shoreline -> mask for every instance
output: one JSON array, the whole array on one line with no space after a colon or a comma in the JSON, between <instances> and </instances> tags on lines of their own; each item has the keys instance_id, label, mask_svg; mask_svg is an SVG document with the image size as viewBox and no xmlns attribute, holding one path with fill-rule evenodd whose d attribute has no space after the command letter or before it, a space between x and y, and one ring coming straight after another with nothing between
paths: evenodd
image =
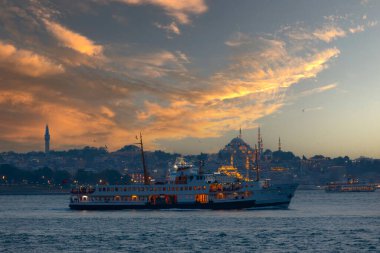
<instances>
[{"instance_id":1,"label":"shoreline","mask_svg":"<svg viewBox=\"0 0 380 253\"><path fill-rule=\"evenodd\" d=\"M70 193L70 189L60 188L62 187L56 187L41 185L0 185L0 195L69 195Z\"/></svg>"}]
</instances>

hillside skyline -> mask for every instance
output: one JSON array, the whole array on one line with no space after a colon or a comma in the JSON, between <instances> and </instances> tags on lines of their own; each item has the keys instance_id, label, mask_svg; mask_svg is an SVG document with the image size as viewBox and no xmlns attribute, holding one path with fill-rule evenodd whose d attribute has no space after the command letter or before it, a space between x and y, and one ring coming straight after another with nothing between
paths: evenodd
<instances>
[{"instance_id":1,"label":"hillside skyline","mask_svg":"<svg viewBox=\"0 0 380 253\"><path fill-rule=\"evenodd\" d=\"M132 147L140 148L138 143L134 142L126 143L120 147L112 150L109 149L107 145L100 146L92 145L91 144L82 146L70 147L66 149L54 149L54 145L52 149L46 149L46 145L50 146L50 137L47 145L45 138L45 143L41 144L41 148L34 150L27 150L23 152L19 152L11 150L0 151L5 153L9 152L13 152L23 154L38 152L44 153L57 152L66 152L72 150L83 150L87 148L104 149L106 152L111 153L119 152ZM232 137L231 139L217 147L215 150L207 151L203 151L191 153L182 153L175 150L157 149L150 149L145 147L144 150L148 152L152 152L161 151L166 152L172 154L177 154L185 156L191 156L203 154L210 154L210 155L219 153L237 139L241 139L243 144L248 146L254 150L255 148L260 146L260 144L256 142L245 139L243 135L244 131L240 129L238 135ZM347 156L351 159L364 158L368 158L379 159L376 157L369 157L362 155L355 157L351 157L344 154L335 156L333 155L318 153L308 155L304 154L298 154L286 146L284 150L283 141L277 138L276 148L274 145L267 146L263 145L262 148L259 152L263 153L268 150L272 152L280 151L285 152L290 152L297 156L301 158L304 156L307 158L309 158L322 155L322 156L331 158L338 157L345 157ZM261 140L263 140L262 135L261 136ZM256 141L258 138L256 135Z\"/></svg>"}]
</instances>

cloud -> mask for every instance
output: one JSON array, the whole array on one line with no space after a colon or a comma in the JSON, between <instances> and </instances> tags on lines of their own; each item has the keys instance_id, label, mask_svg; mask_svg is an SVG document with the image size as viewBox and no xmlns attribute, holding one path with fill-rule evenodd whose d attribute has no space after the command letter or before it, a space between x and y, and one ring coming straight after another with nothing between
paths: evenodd
<instances>
[{"instance_id":1,"label":"cloud","mask_svg":"<svg viewBox=\"0 0 380 253\"><path fill-rule=\"evenodd\" d=\"M368 27L373 27L377 25L378 23L378 21L376 20L371 20L373 21L369 21L367 24Z\"/></svg>"},{"instance_id":2,"label":"cloud","mask_svg":"<svg viewBox=\"0 0 380 253\"><path fill-rule=\"evenodd\" d=\"M303 112L318 111L325 109L321 106L319 106L317 107L306 108L302 109Z\"/></svg>"},{"instance_id":3,"label":"cloud","mask_svg":"<svg viewBox=\"0 0 380 253\"><path fill-rule=\"evenodd\" d=\"M2 91L0 94L0 104L8 104L15 105L19 104L30 105L34 100L34 98L30 93L17 91Z\"/></svg>"},{"instance_id":4,"label":"cloud","mask_svg":"<svg viewBox=\"0 0 380 253\"><path fill-rule=\"evenodd\" d=\"M197 15L202 14L207 11L207 6L204 0L187 0L185 1L181 0L119 0L119 1L127 4L136 5L151 4L162 8L166 11L167 15L174 17L180 24L189 24L190 20L189 15Z\"/></svg>"},{"instance_id":5,"label":"cloud","mask_svg":"<svg viewBox=\"0 0 380 253\"><path fill-rule=\"evenodd\" d=\"M148 148L152 148L162 140L186 138L190 137L201 138L218 137L238 127L250 128L255 126L257 120L280 110L290 99L286 91L303 80L316 78L340 54L340 50L324 43L312 33L316 30L301 25L290 26L274 33L258 36L240 32L233 33L225 42L228 58L223 58L223 66L209 74L198 75L199 69L204 67L189 51L170 48L162 49L156 43L119 45L115 43L106 48L54 21L69 14L65 13L58 15L42 15L34 26L42 36L35 36L32 47L28 44L30 36L18 37L14 43L43 53L28 52L39 57L45 66L50 66L50 71L38 72L43 78L29 78L38 64L31 64L26 68L17 68L20 57L18 53L26 50L14 48L9 57L0 57L1 90L0 95L0 141L7 144L1 149L19 149L22 143L30 143L30 147L42 149L44 124L49 123L52 136L52 149L58 149L88 145L101 146L106 145L113 150L133 141L135 134L142 130ZM176 1L130 0L123 2L136 5L151 4L163 8L175 21L156 25L172 34L180 34L179 25L189 24L191 16L203 13L208 9L203 1ZM336 88L336 83L309 90L310 95ZM189 10L191 3L203 3L206 9ZM93 56L99 57L106 53L106 60L99 62ZM48 40L52 36L65 48L59 47L55 41ZM64 64L65 68L61 67L55 61ZM5 51L0 43L0 53ZM14 73L9 69L14 68Z\"/></svg>"},{"instance_id":6,"label":"cloud","mask_svg":"<svg viewBox=\"0 0 380 253\"><path fill-rule=\"evenodd\" d=\"M128 25L128 20L125 16L116 14L113 14L112 17L114 20L120 24L124 25Z\"/></svg>"},{"instance_id":7,"label":"cloud","mask_svg":"<svg viewBox=\"0 0 380 253\"><path fill-rule=\"evenodd\" d=\"M335 88L339 85L336 83L332 83L330 84L324 85L316 88L310 89L303 91L296 95L291 97L290 99L298 99L298 98L312 95L324 92L330 90L337 89Z\"/></svg>"},{"instance_id":8,"label":"cloud","mask_svg":"<svg viewBox=\"0 0 380 253\"><path fill-rule=\"evenodd\" d=\"M315 91L319 93L322 92L329 90L334 89L337 87L337 83L331 83L333 84L326 85L315 89Z\"/></svg>"},{"instance_id":9,"label":"cloud","mask_svg":"<svg viewBox=\"0 0 380 253\"><path fill-rule=\"evenodd\" d=\"M109 108L105 106L101 106L100 110L102 114L110 118L113 118L115 115L115 113Z\"/></svg>"},{"instance_id":10,"label":"cloud","mask_svg":"<svg viewBox=\"0 0 380 253\"><path fill-rule=\"evenodd\" d=\"M101 45L97 45L92 41L86 37L78 33L74 32L67 28L55 22L45 19L44 18L44 22L48 31L62 44L62 46L70 48L82 54L89 56L102 56L103 47Z\"/></svg>"},{"instance_id":11,"label":"cloud","mask_svg":"<svg viewBox=\"0 0 380 253\"><path fill-rule=\"evenodd\" d=\"M259 37L254 39L251 44L256 46L250 51L237 52L230 62L229 67L220 71L207 80L199 80L198 86L187 89L187 96L168 97L165 103L145 101L144 107L140 109L137 118L140 123L145 126L144 130L149 133L153 132L160 139L178 139L188 137L204 138L211 137L217 137L229 130L233 130L240 125L245 128L250 128L257 119L276 112L284 105L286 98L285 93L286 89L296 84L302 80L316 77L318 73L327 68L327 63L339 55L339 50L335 48L326 49L305 57L298 57L292 54L283 41ZM333 84L325 87L321 87L320 91L333 88ZM149 135L150 141L158 141L153 137ZM179 126L174 122L180 122Z\"/></svg>"},{"instance_id":12,"label":"cloud","mask_svg":"<svg viewBox=\"0 0 380 253\"><path fill-rule=\"evenodd\" d=\"M28 76L35 77L58 74L64 72L63 66L55 63L48 58L28 50L21 49L17 49L14 45L6 43L0 41L0 68L5 69L8 71L17 73Z\"/></svg>"},{"instance_id":13,"label":"cloud","mask_svg":"<svg viewBox=\"0 0 380 253\"><path fill-rule=\"evenodd\" d=\"M323 28L317 29L313 32L313 35L319 39L326 42L330 42L335 39L340 37L344 37L346 36L346 32L342 29L341 28L330 25L324 27Z\"/></svg>"},{"instance_id":14,"label":"cloud","mask_svg":"<svg viewBox=\"0 0 380 253\"><path fill-rule=\"evenodd\" d=\"M247 44L251 42L251 39L249 35L240 32L236 32L230 39L225 42L226 45L232 47L236 47L240 46L244 44Z\"/></svg>"},{"instance_id":15,"label":"cloud","mask_svg":"<svg viewBox=\"0 0 380 253\"><path fill-rule=\"evenodd\" d=\"M147 145L150 149L162 139L179 139L187 137L205 138L218 137L240 125L244 128L251 128L257 119L278 111L286 102L286 90L304 79L314 78L327 67L329 62L340 54L337 48L329 48L322 50L310 50L301 55L293 53L292 45L276 38L251 37L250 42L236 47L230 47L232 56L228 61L227 67L220 69L209 77L199 77L189 70L187 64L191 61L185 52L161 50L120 57L112 57L114 65L108 65L96 70L82 66L67 70L63 79L48 79L43 82L29 82L27 86L25 80L11 81L12 85L6 87L9 91L4 98L0 98L1 107L0 112L6 119L7 124L0 124L1 139L18 145L23 142L34 143L35 148L40 145L44 122L48 122L52 132L52 144L54 149L84 145L107 146L112 150L132 141L137 131L143 130ZM10 128L9 124L18 126Z\"/></svg>"},{"instance_id":16,"label":"cloud","mask_svg":"<svg viewBox=\"0 0 380 253\"><path fill-rule=\"evenodd\" d=\"M120 58L118 61L118 65L123 67L118 71L123 71L128 70L131 76L140 77L142 76L152 78L166 77L175 73L186 72L185 64L190 63L187 55L180 51L174 53L166 50L162 50L155 52L135 55L124 58Z\"/></svg>"},{"instance_id":17,"label":"cloud","mask_svg":"<svg viewBox=\"0 0 380 253\"><path fill-rule=\"evenodd\" d=\"M46 122L49 124L52 136L52 149L59 149L63 147L76 147L86 145L103 146L107 144L112 148L117 148L125 143L125 139L132 138L134 133L127 127L122 127L117 123L116 114L108 105L97 107L87 101L84 103L65 92L61 92L60 96L53 97L56 92L50 92L47 90L48 95L40 92L47 84L40 83L31 87L25 87L25 91L18 91L19 87L13 87L7 90L3 88L0 94L0 113L2 117L0 124L0 142L7 142L8 148L21 147L23 143L29 143L26 150L30 150L31 146L35 149L42 146L43 126ZM101 104L106 101L100 97L101 92L107 97L107 92L95 91L100 102L94 104ZM77 85L84 85L76 80L75 80ZM81 99L85 98L82 94ZM123 115L129 115L124 112Z\"/></svg>"},{"instance_id":18,"label":"cloud","mask_svg":"<svg viewBox=\"0 0 380 253\"><path fill-rule=\"evenodd\" d=\"M350 33L352 33L363 32L365 29L364 25L358 25L358 26L350 28L349 29Z\"/></svg>"},{"instance_id":19,"label":"cloud","mask_svg":"<svg viewBox=\"0 0 380 253\"><path fill-rule=\"evenodd\" d=\"M174 22L171 23L167 25L164 25L157 23L154 24L157 28L165 30L169 35L171 34L180 35L181 33L181 32L176 23ZM169 38L171 38L170 35Z\"/></svg>"}]
</instances>

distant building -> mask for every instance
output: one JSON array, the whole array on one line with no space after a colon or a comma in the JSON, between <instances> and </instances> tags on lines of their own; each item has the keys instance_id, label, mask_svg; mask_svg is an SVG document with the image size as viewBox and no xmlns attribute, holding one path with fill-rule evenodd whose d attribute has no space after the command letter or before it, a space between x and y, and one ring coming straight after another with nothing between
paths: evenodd
<instances>
[{"instance_id":1,"label":"distant building","mask_svg":"<svg viewBox=\"0 0 380 253\"><path fill-rule=\"evenodd\" d=\"M46 125L44 138L45 140L45 153L48 154L50 150L50 136L49 129L48 125Z\"/></svg>"}]
</instances>

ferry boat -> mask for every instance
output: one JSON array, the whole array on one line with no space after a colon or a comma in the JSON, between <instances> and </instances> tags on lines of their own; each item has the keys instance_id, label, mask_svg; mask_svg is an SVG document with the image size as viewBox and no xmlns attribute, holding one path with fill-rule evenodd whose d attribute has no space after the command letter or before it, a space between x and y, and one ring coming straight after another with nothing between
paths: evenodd
<instances>
[{"instance_id":1,"label":"ferry boat","mask_svg":"<svg viewBox=\"0 0 380 253\"><path fill-rule=\"evenodd\" d=\"M77 210L106 210L131 209L223 209L287 208L288 207L298 185L293 183L287 184L272 184L269 179L259 180L259 167L256 165L256 179L254 180L243 177L233 165L227 166L222 166L217 172L210 174L203 174L201 167L198 168L187 162L182 158L178 158L174 166L174 170L170 172L165 182L159 182L153 183L149 180L149 176L145 164L142 137L140 134L140 141L144 174L144 183L139 184L117 185L98 185L91 187L79 187L72 190L71 194L69 208Z\"/></svg>"},{"instance_id":2,"label":"ferry boat","mask_svg":"<svg viewBox=\"0 0 380 253\"><path fill-rule=\"evenodd\" d=\"M359 180L350 178L346 180L348 181L346 182L332 182L327 184L325 188L326 193L327 192L373 192L376 190L376 186L374 184L364 183L360 183Z\"/></svg>"}]
</instances>

